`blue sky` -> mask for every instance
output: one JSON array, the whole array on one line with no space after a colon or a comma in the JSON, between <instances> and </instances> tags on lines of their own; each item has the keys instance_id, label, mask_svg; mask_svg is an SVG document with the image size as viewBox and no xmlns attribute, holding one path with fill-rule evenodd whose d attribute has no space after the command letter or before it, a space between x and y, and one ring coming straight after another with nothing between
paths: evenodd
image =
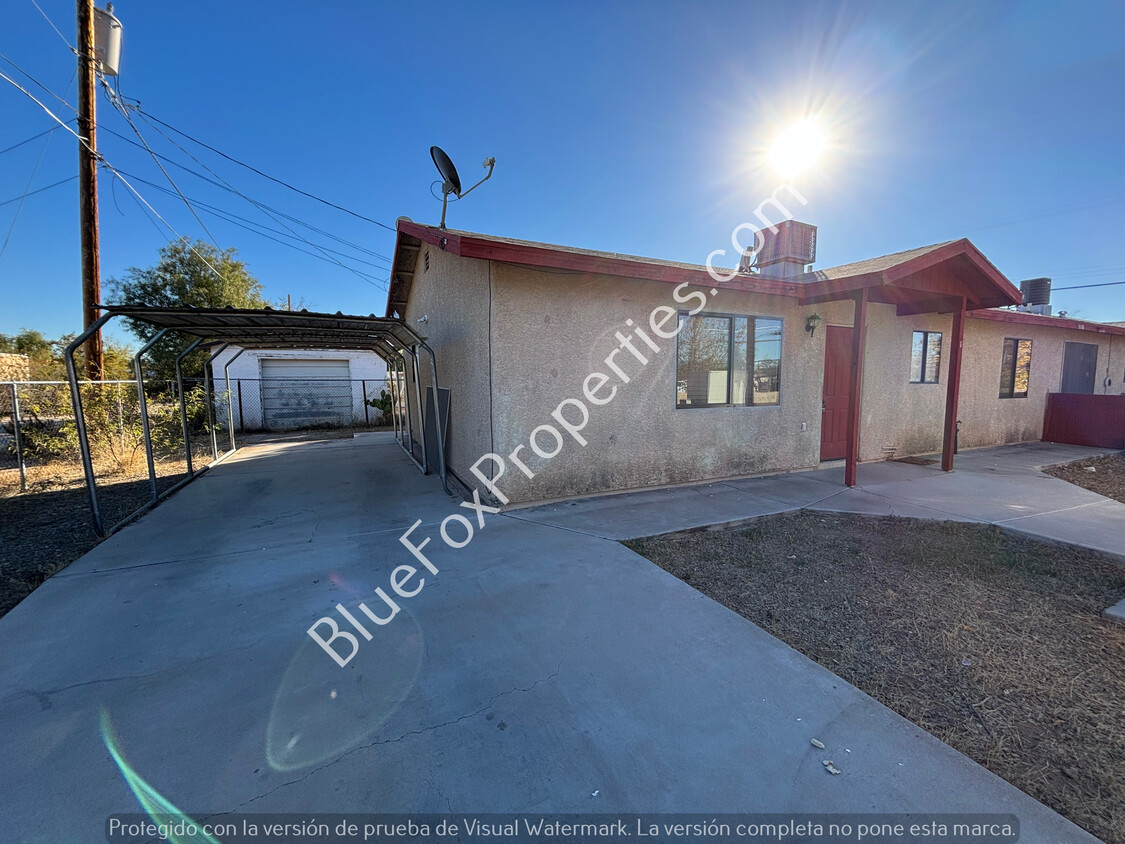
<instances>
[{"instance_id":1,"label":"blue sky","mask_svg":"<svg viewBox=\"0 0 1125 844\"><path fill-rule=\"evenodd\" d=\"M437 143L452 155L467 186L480 177L485 156L497 157L494 179L449 211L450 227L697 263L729 243L729 234L779 182L761 155L779 129L808 113L817 114L830 133L830 146L815 169L792 181L810 201L795 215L819 227L818 263L824 267L967 235L1011 280L1048 275L1055 280L1054 307L1086 319L1125 320L1125 285L1068 291L1057 288L1125 280L1125 258L1118 252L1125 205L1125 169L1122 165L1125 4L1119 2L1039 3L487 3L418 5L351 2L123 2L115 6L126 32L119 88L150 114L273 175L391 226L398 215L436 224L440 214L428 146ZM30 327L54 336L81 328L76 183L28 197L0 262L0 333ZM290 295L319 310L382 314L387 261L302 229L308 239L371 263L342 259L379 284L201 213L220 246L234 246L274 299ZM298 196L177 137L192 154L247 196L385 257L394 249L390 232ZM73 104L73 56L29 0L9 0L0 52ZM103 171L100 180L103 279L152 262L170 234L159 231L124 188ZM52 126L47 115L0 79L0 150ZM280 227L242 199L169 165L184 194L275 229ZM77 169L76 140L61 130L51 135L31 189L73 176ZM0 202L23 194L46 138L0 156ZM114 167L167 186L148 154L103 131L100 150ZM137 181L141 193L179 233L202 238L203 230L179 200ZM38 0L69 42L75 41L73 0ZM139 119L137 123L154 150L194 169L200 167ZM132 137L123 118L99 98L99 123ZM18 204L0 205L0 244ZM0 69L48 99L3 61ZM66 106L45 99L65 121Z\"/></svg>"}]
</instances>

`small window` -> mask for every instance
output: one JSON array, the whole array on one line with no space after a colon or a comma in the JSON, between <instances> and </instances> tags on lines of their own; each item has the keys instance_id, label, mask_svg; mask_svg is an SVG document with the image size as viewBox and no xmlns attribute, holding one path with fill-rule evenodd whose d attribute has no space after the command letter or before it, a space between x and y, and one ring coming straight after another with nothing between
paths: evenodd
<instances>
[{"instance_id":1,"label":"small window","mask_svg":"<svg viewBox=\"0 0 1125 844\"><path fill-rule=\"evenodd\" d=\"M1032 341L1028 339L1005 338L1003 348L1000 379L999 398L1026 398L1028 394L1032 346Z\"/></svg>"},{"instance_id":2,"label":"small window","mask_svg":"<svg viewBox=\"0 0 1125 844\"><path fill-rule=\"evenodd\" d=\"M782 321L778 319L703 314L695 316L681 315L681 326L677 341L677 408L693 408L723 406L776 405L780 403L780 370Z\"/></svg>"},{"instance_id":3,"label":"small window","mask_svg":"<svg viewBox=\"0 0 1125 844\"><path fill-rule=\"evenodd\" d=\"M914 331L913 336L910 375L910 383L939 383L939 378L942 341L942 336L941 332L921 331Z\"/></svg>"}]
</instances>

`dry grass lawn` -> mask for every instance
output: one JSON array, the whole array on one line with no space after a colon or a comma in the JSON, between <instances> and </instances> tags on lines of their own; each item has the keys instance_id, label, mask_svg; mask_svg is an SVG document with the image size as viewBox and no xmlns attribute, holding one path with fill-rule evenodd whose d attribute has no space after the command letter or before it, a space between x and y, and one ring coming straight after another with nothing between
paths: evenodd
<instances>
[{"instance_id":1,"label":"dry grass lawn","mask_svg":"<svg viewBox=\"0 0 1125 844\"><path fill-rule=\"evenodd\" d=\"M1118 501L1125 502L1125 453L1087 459L1050 467L1043 470L1045 473Z\"/></svg>"},{"instance_id":2,"label":"dry grass lawn","mask_svg":"<svg viewBox=\"0 0 1125 844\"><path fill-rule=\"evenodd\" d=\"M685 533L628 542L629 546L678 577L758 625L1107 842L1125 843L1125 628L1102 619L1101 611L1125 596L1125 565L1097 553L1014 537L984 525L802 511L763 518L749 528Z\"/></svg>"}]
</instances>

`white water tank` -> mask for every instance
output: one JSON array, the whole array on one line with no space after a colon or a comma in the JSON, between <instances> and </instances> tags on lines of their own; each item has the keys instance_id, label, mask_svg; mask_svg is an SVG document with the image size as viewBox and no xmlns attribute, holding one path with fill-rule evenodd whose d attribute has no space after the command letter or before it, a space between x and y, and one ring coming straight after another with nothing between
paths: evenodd
<instances>
[{"instance_id":1,"label":"white water tank","mask_svg":"<svg viewBox=\"0 0 1125 844\"><path fill-rule=\"evenodd\" d=\"M94 8L95 56L99 64L99 69L105 76L114 76L118 75L120 64L122 41L122 26L119 20L113 15L113 4L108 4L106 9Z\"/></svg>"}]
</instances>

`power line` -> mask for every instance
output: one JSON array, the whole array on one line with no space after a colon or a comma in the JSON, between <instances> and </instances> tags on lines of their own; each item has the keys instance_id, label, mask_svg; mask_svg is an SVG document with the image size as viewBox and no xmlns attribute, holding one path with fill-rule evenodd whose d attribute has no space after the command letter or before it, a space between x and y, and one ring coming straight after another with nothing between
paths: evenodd
<instances>
[{"instance_id":1,"label":"power line","mask_svg":"<svg viewBox=\"0 0 1125 844\"><path fill-rule=\"evenodd\" d=\"M56 33L66 46L73 52L77 52L53 21L43 10L35 0L31 0L32 3L42 16Z\"/></svg>"},{"instance_id":2,"label":"power line","mask_svg":"<svg viewBox=\"0 0 1125 844\"><path fill-rule=\"evenodd\" d=\"M222 274L193 246L189 240L178 233L143 197L104 157L90 146L84 138L72 129L43 103L25 88L10 77L0 71L0 77L19 90L36 104L54 120L71 134L108 169L117 176L120 180L178 239L186 243L188 247L218 278L222 279Z\"/></svg>"},{"instance_id":3,"label":"power line","mask_svg":"<svg viewBox=\"0 0 1125 844\"><path fill-rule=\"evenodd\" d=\"M48 129L31 137L12 145L0 151L0 156L21 147L39 138L57 131L60 127L56 125ZM67 122L74 122L74 119Z\"/></svg>"},{"instance_id":4,"label":"power line","mask_svg":"<svg viewBox=\"0 0 1125 844\"><path fill-rule=\"evenodd\" d=\"M141 117L152 125L154 129L188 156L240 197L256 207L288 231L293 236L320 252L327 260L365 280L370 280L370 276L360 272L344 264L338 259L333 257L320 247L297 233L288 226L281 222L275 217L262 209L258 203L240 192L232 185L192 155L161 132L142 112Z\"/></svg>"},{"instance_id":5,"label":"power line","mask_svg":"<svg viewBox=\"0 0 1125 844\"><path fill-rule=\"evenodd\" d=\"M78 178L76 174L49 185L27 192L20 196L5 200L0 202L1 207L20 201L26 198L73 181Z\"/></svg>"},{"instance_id":6,"label":"power line","mask_svg":"<svg viewBox=\"0 0 1125 844\"><path fill-rule=\"evenodd\" d=\"M367 248L338 237L329 232L307 223L257 201L243 194L216 172L174 140L164 133L153 123L153 119L138 109L141 118L170 143L222 183L225 188L254 205L281 225L291 232L290 228L274 218L270 212L275 213L309 229L349 246L390 263L391 259L386 256ZM293 233L299 239L306 240L299 235Z\"/></svg>"},{"instance_id":7,"label":"power line","mask_svg":"<svg viewBox=\"0 0 1125 844\"><path fill-rule=\"evenodd\" d=\"M1116 282L1111 282L1062 287L1053 288L1054 292L1062 291L1094 288L1110 286L1123 285L1125 281L1114 281Z\"/></svg>"},{"instance_id":8,"label":"power line","mask_svg":"<svg viewBox=\"0 0 1125 844\"><path fill-rule=\"evenodd\" d=\"M103 78L101 81L110 103L120 112L134 132L146 151L147 151L172 187L210 239L215 248L221 253L222 249L218 244L215 238L194 208L165 169L129 116L127 111L114 96Z\"/></svg>"},{"instance_id":9,"label":"power line","mask_svg":"<svg viewBox=\"0 0 1125 844\"><path fill-rule=\"evenodd\" d=\"M2 59L38 87L64 105L77 115L77 108L69 103L67 100L60 96L5 55L0 52L0 59ZM21 86L9 79L10 82L23 90ZM25 89L24 94L31 95ZM73 76L71 82L73 84Z\"/></svg>"},{"instance_id":10,"label":"power line","mask_svg":"<svg viewBox=\"0 0 1125 844\"><path fill-rule=\"evenodd\" d=\"M272 176L209 145L197 139L143 110L138 103L136 109L143 115L170 130L234 163L251 170L261 176L302 195L357 218L381 227L392 232L396 231L393 227L334 203L296 187L276 177Z\"/></svg>"},{"instance_id":11,"label":"power line","mask_svg":"<svg viewBox=\"0 0 1125 844\"><path fill-rule=\"evenodd\" d=\"M385 255L353 242L306 222L265 203L253 199L244 195L228 183L217 181L167 156L155 153L158 158L176 168L188 173L212 186L245 199L264 211L270 212L310 230L363 253L383 260L389 263L391 259ZM116 137L124 142L140 149L145 149L134 140L104 125L98 128ZM198 161L177 144L178 148L194 160ZM147 119L146 115L142 114L142 118ZM168 139L170 143L176 143ZM209 172L215 172L207 168ZM161 133L164 138L168 137Z\"/></svg>"},{"instance_id":12,"label":"power line","mask_svg":"<svg viewBox=\"0 0 1125 844\"><path fill-rule=\"evenodd\" d=\"M39 170L53 136L51 132L45 132L40 135L45 136L43 145L25 187L23 196L19 200L15 213L10 224L3 243L0 247L0 260L2 260L22 212L25 202L31 191L31 187ZM67 89L67 95L75 78L73 75Z\"/></svg>"},{"instance_id":13,"label":"power line","mask_svg":"<svg viewBox=\"0 0 1125 844\"><path fill-rule=\"evenodd\" d=\"M312 257L332 263L337 263L316 252L303 249L287 241L274 237L266 232L296 239L305 240L296 235L290 235L285 232L267 227L225 210L213 206L191 197L191 201L204 210L232 224L272 241ZM126 171L120 172L139 182L169 195L173 195L170 190ZM377 287L387 281L356 270L347 268ZM351 260L356 261L381 269L387 269L373 263L340 252L335 253ZM322 246L317 248L331 252L335 251Z\"/></svg>"}]
</instances>

